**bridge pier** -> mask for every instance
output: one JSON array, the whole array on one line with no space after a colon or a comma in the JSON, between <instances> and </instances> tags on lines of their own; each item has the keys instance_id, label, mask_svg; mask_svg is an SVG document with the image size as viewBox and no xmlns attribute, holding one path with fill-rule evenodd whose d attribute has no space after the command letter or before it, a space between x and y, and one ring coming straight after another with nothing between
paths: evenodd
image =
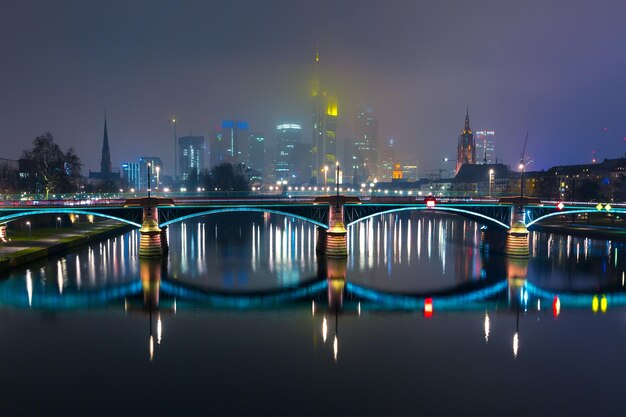
<instances>
[{"instance_id":1,"label":"bridge pier","mask_svg":"<svg viewBox=\"0 0 626 417\"><path fill-rule=\"evenodd\" d=\"M334 211L332 209L329 213L329 229L325 231L325 238L323 254L329 257L334 257L338 258L347 257L347 231L344 223L343 206L337 204Z\"/></svg>"},{"instance_id":2,"label":"bridge pier","mask_svg":"<svg viewBox=\"0 0 626 417\"><path fill-rule=\"evenodd\" d=\"M0 224L0 242L7 242L7 231L6 233L7 225L5 224Z\"/></svg>"},{"instance_id":3,"label":"bridge pier","mask_svg":"<svg viewBox=\"0 0 626 417\"><path fill-rule=\"evenodd\" d=\"M528 237L529 233L523 220L524 216L524 207L520 205L517 218L515 216L511 216L513 221L512 225L507 234L504 252L506 256L517 258L529 258L529 239Z\"/></svg>"},{"instance_id":4,"label":"bridge pier","mask_svg":"<svg viewBox=\"0 0 626 417\"><path fill-rule=\"evenodd\" d=\"M141 239L140 237L139 257L146 258L151 258L160 257L164 254L163 247L163 243L161 238L162 234L162 230L158 226L158 212L156 207L147 205L143 209L143 219L140 231ZM167 245L166 240L164 245Z\"/></svg>"}]
</instances>

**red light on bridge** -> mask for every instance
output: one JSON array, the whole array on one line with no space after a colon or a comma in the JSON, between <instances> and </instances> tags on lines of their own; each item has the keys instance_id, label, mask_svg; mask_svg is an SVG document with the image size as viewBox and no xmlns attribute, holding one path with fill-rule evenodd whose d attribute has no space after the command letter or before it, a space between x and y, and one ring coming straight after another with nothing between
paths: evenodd
<instances>
[{"instance_id":1,"label":"red light on bridge","mask_svg":"<svg viewBox=\"0 0 626 417\"><path fill-rule=\"evenodd\" d=\"M561 202L559 202L556 206L558 210L562 210L565 207L563 203Z\"/></svg>"},{"instance_id":2,"label":"red light on bridge","mask_svg":"<svg viewBox=\"0 0 626 417\"><path fill-rule=\"evenodd\" d=\"M556 317L560 314L560 310L561 306L560 300L558 296L555 296L553 300L553 313L554 317Z\"/></svg>"},{"instance_id":3,"label":"red light on bridge","mask_svg":"<svg viewBox=\"0 0 626 417\"><path fill-rule=\"evenodd\" d=\"M432 298L426 298L424 301L424 316L428 318L432 316L433 312L433 302Z\"/></svg>"},{"instance_id":4,"label":"red light on bridge","mask_svg":"<svg viewBox=\"0 0 626 417\"><path fill-rule=\"evenodd\" d=\"M436 203L436 199L433 197L427 197L425 200L426 206L430 208L435 207Z\"/></svg>"}]
</instances>

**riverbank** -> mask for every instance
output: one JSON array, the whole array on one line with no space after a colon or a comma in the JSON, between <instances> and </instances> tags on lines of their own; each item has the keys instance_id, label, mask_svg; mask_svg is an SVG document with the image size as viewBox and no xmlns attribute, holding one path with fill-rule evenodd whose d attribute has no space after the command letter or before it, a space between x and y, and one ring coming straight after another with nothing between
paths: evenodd
<instances>
[{"instance_id":1,"label":"riverbank","mask_svg":"<svg viewBox=\"0 0 626 417\"><path fill-rule=\"evenodd\" d=\"M9 241L0 244L0 272L8 270L54 254L58 254L94 241L100 240L113 235L118 235L134 228L130 225L113 221L104 221L96 223L75 224L71 227L63 228L54 228L36 229L31 232L21 230L9 231Z\"/></svg>"}]
</instances>

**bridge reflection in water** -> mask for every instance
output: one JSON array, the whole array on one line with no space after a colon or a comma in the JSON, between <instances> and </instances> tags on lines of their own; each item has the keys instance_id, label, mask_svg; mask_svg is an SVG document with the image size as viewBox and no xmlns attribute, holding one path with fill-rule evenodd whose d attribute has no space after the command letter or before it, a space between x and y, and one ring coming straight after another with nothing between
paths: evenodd
<instances>
[{"instance_id":1,"label":"bridge reflection in water","mask_svg":"<svg viewBox=\"0 0 626 417\"><path fill-rule=\"evenodd\" d=\"M322 259L318 261L318 274L298 285L270 290L249 292L214 290L196 286L169 278L166 263L160 260L144 259L139 260L139 280L120 284L112 283L100 288L81 289L77 288L52 293L39 286L34 286L30 277L26 276L26 288L15 286L11 279L0 285L0 305L6 308L27 308L53 311L57 310L102 308L123 310L128 314L146 314L149 322L149 353L152 361L156 344L161 344L164 316L189 309L245 311L263 309L310 310L313 318L319 321L323 341L332 340L333 357L337 361L339 346L339 324L343 315L356 315L362 321L372 314L394 312L420 312L426 320L448 311L485 312L484 335L486 343L492 337L490 323L494 315L515 314L515 325L512 324L514 357L518 355L520 340L520 316L547 311L556 317L567 309L582 308L604 313L611 307L626 306L626 295L620 286L608 287L599 292L564 292L541 288L527 280L528 260L506 260L502 273L507 279L470 282L445 291L409 294L387 292L365 287L349 281L347 259Z\"/></svg>"}]
</instances>

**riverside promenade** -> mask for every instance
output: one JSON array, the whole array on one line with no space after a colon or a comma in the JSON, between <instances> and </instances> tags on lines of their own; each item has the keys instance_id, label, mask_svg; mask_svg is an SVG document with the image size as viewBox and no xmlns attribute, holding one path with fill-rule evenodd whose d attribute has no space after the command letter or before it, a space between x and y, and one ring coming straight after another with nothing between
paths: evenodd
<instances>
[{"instance_id":1,"label":"riverside promenade","mask_svg":"<svg viewBox=\"0 0 626 417\"><path fill-rule=\"evenodd\" d=\"M11 230L9 239L5 242L0 242L0 271L4 271L50 255L60 253L98 239L122 232L131 227L126 224L111 220L107 220L94 223L75 223L71 227L49 228L34 228L30 230Z\"/></svg>"}]
</instances>

